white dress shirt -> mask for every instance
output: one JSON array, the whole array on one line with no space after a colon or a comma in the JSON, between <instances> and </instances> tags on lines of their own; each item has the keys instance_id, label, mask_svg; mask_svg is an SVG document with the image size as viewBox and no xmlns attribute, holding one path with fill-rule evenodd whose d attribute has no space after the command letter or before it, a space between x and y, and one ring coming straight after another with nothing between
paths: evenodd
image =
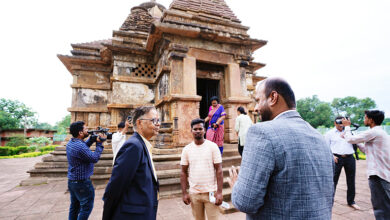
<instances>
[{"instance_id":1,"label":"white dress shirt","mask_svg":"<svg viewBox=\"0 0 390 220\"><path fill-rule=\"evenodd\" d=\"M239 142L241 146L244 146L245 144L245 140L247 132L250 126L254 124L253 123L249 116L244 114L240 114L236 119L235 124L235 131L238 132Z\"/></svg>"},{"instance_id":2,"label":"white dress shirt","mask_svg":"<svg viewBox=\"0 0 390 220\"><path fill-rule=\"evenodd\" d=\"M122 134L122 132L117 132L112 135L112 142L113 160L113 165L116 157L116 156L120 149L122 147L126 140L126 135Z\"/></svg>"},{"instance_id":3,"label":"white dress shirt","mask_svg":"<svg viewBox=\"0 0 390 220\"><path fill-rule=\"evenodd\" d=\"M152 153L153 147L151 143L145 138L140 134L140 135L144 142L148 150L149 154L149 159L151 163L153 171L154 176L157 182L157 176L153 160Z\"/></svg>"},{"instance_id":4,"label":"white dress shirt","mask_svg":"<svg viewBox=\"0 0 390 220\"><path fill-rule=\"evenodd\" d=\"M348 154L354 154L355 152L353 148L353 145L349 143L343 138L346 132L347 131L342 131L341 133L338 129L334 128L333 128L325 134L325 139L333 154L345 155Z\"/></svg>"},{"instance_id":5,"label":"white dress shirt","mask_svg":"<svg viewBox=\"0 0 390 220\"><path fill-rule=\"evenodd\" d=\"M368 177L374 175L376 175L390 183L390 137L380 126L376 126L370 129L353 136L349 134L350 128L351 127L347 126L345 128L346 131L345 138L349 143L355 144L360 143L365 143L365 146L358 146L362 151L366 153L367 165L367 173Z\"/></svg>"}]
</instances>

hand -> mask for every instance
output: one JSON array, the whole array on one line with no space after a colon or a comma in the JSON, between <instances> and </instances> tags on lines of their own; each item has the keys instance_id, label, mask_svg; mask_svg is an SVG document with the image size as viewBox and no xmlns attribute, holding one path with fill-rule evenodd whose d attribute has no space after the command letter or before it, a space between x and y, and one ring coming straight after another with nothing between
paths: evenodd
<instances>
[{"instance_id":1,"label":"hand","mask_svg":"<svg viewBox=\"0 0 390 220\"><path fill-rule=\"evenodd\" d=\"M334 159L334 162L337 163L338 163L338 157L334 156L333 155Z\"/></svg>"},{"instance_id":2,"label":"hand","mask_svg":"<svg viewBox=\"0 0 390 220\"><path fill-rule=\"evenodd\" d=\"M127 129L130 125L130 123L127 119L125 122L125 127L126 131Z\"/></svg>"},{"instance_id":3,"label":"hand","mask_svg":"<svg viewBox=\"0 0 390 220\"><path fill-rule=\"evenodd\" d=\"M342 123L344 127L352 125L351 124L351 122L349 118L348 119L344 118L342 119Z\"/></svg>"},{"instance_id":4,"label":"hand","mask_svg":"<svg viewBox=\"0 0 390 220\"><path fill-rule=\"evenodd\" d=\"M215 194L216 201L215 199L215 204L216 206L220 206L222 203L223 199L222 192L218 193L217 191Z\"/></svg>"},{"instance_id":5,"label":"hand","mask_svg":"<svg viewBox=\"0 0 390 220\"><path fill-rule=\"evenodd\" d=\"M214 123L213 126L213 128L217 128L218 126L218 124Z\"/></svg>"},{"instance_id":6,"label":"hand","mask_svg":"<svg viewBox=\"0 0 390 220\"><path fill-rule=\"evenodd\" d=\"M101 143L105 141L107 138L107 136L101 133L99 133L97 138L97 142Z\"/></svg>"},{"instance_id":7,"label":"hand","mask_svg":"<svg viewBox=\"0 0 390 220\"><path fill-rule=\"evenodd\" d=\"M184 193L186 194L183 194L182 199L185 204L188 205L192 202L191 201L190 197L188 193Z\"/></svg>"},{"instance_id":8,"label":"hand","mask_svg":"<svg viewBox=\"0 0 390 220\"><path fill-rule=\"evenodd\" d=\"M231 188L233 188L236 182L237 181L239 168L237 168L233 166L229 169L229 176L231 177L228 177L228 182Z\"/></svg>"}]
</instances>

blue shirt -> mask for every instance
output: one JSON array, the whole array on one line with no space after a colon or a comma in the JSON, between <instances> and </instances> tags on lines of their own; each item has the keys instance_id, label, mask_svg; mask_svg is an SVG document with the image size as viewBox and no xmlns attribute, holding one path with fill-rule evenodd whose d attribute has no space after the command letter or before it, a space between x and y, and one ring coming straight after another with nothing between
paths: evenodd
<instances>
[{"instance_id":1,"label":"blue shirt","mask_svg":"<svg viewBox=\"0 0 390 220\"><path fill-rule=\"evenodd\" d=\"M84 180L89 178L93 173L94 163L97 163L100 157L103 150L102 143L96 142L96 149L94 153L89 148L93 143L89 138L85 143L83 140L76 138L72 138L68 143L66 147L67 156L68 164L68 180Z\"/></svg>"}]
</instances>

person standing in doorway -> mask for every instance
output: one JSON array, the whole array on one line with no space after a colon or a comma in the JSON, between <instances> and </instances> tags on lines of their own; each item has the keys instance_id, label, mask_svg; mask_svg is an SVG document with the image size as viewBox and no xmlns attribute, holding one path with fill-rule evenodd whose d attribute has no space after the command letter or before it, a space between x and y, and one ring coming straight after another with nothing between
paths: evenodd
<instances>
[{"instance_id":1,"label":"person standing in doorway","mask_svg":"<svg viewBox=\"0 0 390 220\"><path fill-rule=\"evenodd\" d=\"M210 106L208 115L205 119L205 122L209 122L209 125L207 129L206 135L206 139L211 141L217 144L220 150L221 154L223 153L224 133L224 120L226 116L226 113L223 106L220 103L219 105L219 101L218 97L214 96L211 99L211 106Z\"/></svg>"},{"instance_id":2,"label":"person standing in doorway","mask_svg":"<svg viewBox=\"0 0 390 220\"><path fill-rule=\"evenodd\" d=\"M237 132L238 136L238 150L240 155L242 156L243 149L245 144L245 140L249 127L253 125L253 123L252 121L245 111L245 110L241 105L239 108L238 106L237 113L238 117L236 118L235 125L235 131Z\"/></svg>"},{"instance_id":3,"label":"person standing in doorway","mask_svg":"<svg viewBox=\"0 0 390 220\"><path fill-rule=\"evenodd\" d=\"M183 149L181 159L181 185L183 202L187 205L191 204L192 212L195 220L205 220L205 212L208 220L214 220L218 219L219 213L218 206L222 204L223 173L222 168L222 158L217 145L209 140L204 140L204 120L200 119L194 119L191 123L191 131L193 135L194 141L189 144ZM211 203L209 194L215 192L215 204ZM187 190L189 184L189 194Z\"/></svg>"}]
</instances>

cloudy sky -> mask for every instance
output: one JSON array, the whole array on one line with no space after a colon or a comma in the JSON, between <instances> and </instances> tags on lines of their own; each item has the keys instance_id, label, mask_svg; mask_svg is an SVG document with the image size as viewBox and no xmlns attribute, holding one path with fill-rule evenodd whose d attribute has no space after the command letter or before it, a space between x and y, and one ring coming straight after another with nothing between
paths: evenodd
<instances>
[{"instance_id":1,"label":"cloudy sky","mask_svg":"<svg viewBox=\"0 0 390 220\"><path fill-rule=\"evenodd\" d=\"M267 64L265 68L258 71L258 75L283 77L289 81L295 92L298 99L315 95L325 102L337 97L355 96L359 98L369 97L375 100L379 108L387 112L386 116L390 118L390 100L388 94L390 90L390 1L386 0L276 0L272 1L254 0L225 0L244 25L250 27L249 33L252 38L267 40L268 44L255 53L255 61ZM2 43L0 55L0 98L16 99L33 108L39 115L39 121L53 124L69 113L65 110L71 105L71 75L56 56L58 54L70 54L71 44L111 38L113 30L118 30L133 7L145 1L135 0L71 0L63 1L41 0L0 1L0 42ZM168 7L172 0L158 0L158 2Z\"/></svg>"}]
</instances>

